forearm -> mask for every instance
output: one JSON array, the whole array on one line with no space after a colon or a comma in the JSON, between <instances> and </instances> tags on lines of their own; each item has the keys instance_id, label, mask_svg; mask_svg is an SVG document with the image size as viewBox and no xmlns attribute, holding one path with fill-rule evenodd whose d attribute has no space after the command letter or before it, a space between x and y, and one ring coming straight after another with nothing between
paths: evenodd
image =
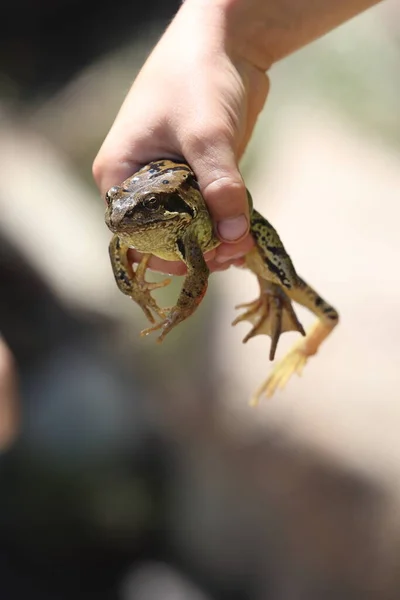
<instances>
[{"instance_id":1,"label":"forearm","mask_svg":"<svg viewBox=\"0 0 400 600\"><path fill-rule=\"evenodd\" d=\"M212 27L216 25L224 35L227 51L231 55L246 59L252 64L265 71L274 63L327 33L358 14L380 2L382 0L186 0L185 8L196 7L201 10Z\"/></svg>"}]
</instances>

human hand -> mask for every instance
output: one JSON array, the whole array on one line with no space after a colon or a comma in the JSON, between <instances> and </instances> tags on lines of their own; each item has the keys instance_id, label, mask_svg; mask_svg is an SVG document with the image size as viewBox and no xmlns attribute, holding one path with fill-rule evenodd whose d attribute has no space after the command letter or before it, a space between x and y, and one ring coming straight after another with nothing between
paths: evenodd
<instances>
[{"instance_id":1,"label":"human hand","mask_svg":"<svg viewBox=\"0 0 400 600\"><path fill-rule=\"evenodd\" d=\"M140 72L94 162L93 173L98 186L103 194L112 186L120 183L150 161L161 158L184 158L194 170L215 224L215 230L223 243L205 256L211 271L228 268L232 264L241 264L244 256L254 243L249 233L249 216L245 186L238 168L238 162L245 149L268 93L268 79L264 70L252 63L247 56L236 52L235 48L247 47L240 39L240 27L228 27L229 2L210 0L187 0L178 13ZM174 274L183 274L186 268L184 264L169 262L153 257L148 266L153 269ZM138 263L141 255L132 249L131 260Z\"/></svg>"}]
</instances>

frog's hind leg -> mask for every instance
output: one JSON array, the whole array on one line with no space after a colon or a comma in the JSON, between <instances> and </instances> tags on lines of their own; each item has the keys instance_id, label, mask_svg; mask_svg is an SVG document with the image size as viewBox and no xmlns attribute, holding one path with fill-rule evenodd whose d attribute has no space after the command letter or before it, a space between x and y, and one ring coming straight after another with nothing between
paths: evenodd
<instances>
[{"instance_id":1,"label":"frog's hind leg","mask_svg":"<svg viewBox=\"0 0 400 600\"><path fill-rule=\"evenodd\" d=\"M324 300L303 280L299 277L296 285L292 289L287 291L287 293L291 299L306 307L319 318L302 339L294 345L287 355L276 364L266 382L261 385L254 395L251 402L254 405L258 404L260 397L264 394L268 397L272 396L277 388L283 388L293 373L301 374L304 367L309 357L317 353L319 347L323 341L327 338L339 321L339 316L336 310Z\"/></svg>"},{"instance_id":2,"label":"frog's hind leg","mask_svg":"<svg viewBox=\"0 0 400 600\"><path fill-rule=\"evenodd\" d=\"M264 334L271 337L271 343L269 356L270 360L274 360L279 339L281 334L287 331L297 331L304 335L306 334L294 311L291 301L281 287L260 277L257 277L260 288L260 295L255 301L238 305L236 308L246 308L245 312L237 317L232 324L233 325L243 321L249 321L253 326L249 333L243 338L243 343L245 343L254 336Z\"/></svg>"}]
</instances>

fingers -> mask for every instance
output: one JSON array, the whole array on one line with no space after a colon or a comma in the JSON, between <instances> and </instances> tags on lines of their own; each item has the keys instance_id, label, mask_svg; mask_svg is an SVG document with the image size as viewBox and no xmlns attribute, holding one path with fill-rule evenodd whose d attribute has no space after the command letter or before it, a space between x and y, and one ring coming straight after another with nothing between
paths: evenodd
<instances>
[{"instance_id":1,"label":"fingers","mask_svg":"<svg viewBox=\"0 0 400 600\"><path fill-rule=\"evenodd\" d=\"M135 173L145 164L157 158L172 158L171 152L164 152L152 148L148 141L141 141L147 132L138 129L131 124L133 111L135 104L131 107L127 104L129 95L104 141L94 161L92 170L94 179L103 196L112 186L120 184Z\"/></svg>"},{"instance_id":2,"label":"fingers","mask_svg":"<svg viewBox=\"0 0 400 600\"><path fill-rule=\"evenodd\" d=\"M247 235L246 237L233 246L230 244L222 244L217 248L215 260L217 264L222 264L226 262L231 262L237 259L242 258L251 250L254 245L254 241L251 235Z\"/></svg>"},{"instance_id":3,"label":"fingers","mask_svg":"<svg viewBox=\"0 0 400 600\"><path fill-rule=\"evenodd\" d=\"M215 224L217 233L221 241L228 243L237 243L247 235L249 230L249 216L246 193L243 182L238 180L237 173L225 171L222 175L217 175L204 189L204 196Z\"/></svg>"},{"instance_id":4,"label":"fingers","mask_svg":"<svg viewBox=\"0 0 400 600\"><path fill-rule=\"evenodd\" d=\"M93 165L93 174L97 184L103 194L112 186L120 183L150 161L162 158L184 158L194 170L214 223L214 230L222 243L209 263L212 270L219 270L242 258L253 244L249 234L249 210L246 189L238 167L238 160L254 123L247 113L252 103L249 98L248 77L239 72L225 52L223 44L214 46L207 41L210 31L208 25L195 44L191 34L186 54L181 52L182 43L177 44L177 32L182 23L179 19L174 29L170 27L164 35L141 71L129 93ZM164 262L154 258L149 265L156 270L181 275L185 269L184 265ZM185 26L182 31L186 36L188 30ZM167 70L165 57L169 57Z\"/></svg>"},{"instance_id":5,"label":"fingers","mask_svg":"<svg viewBox=\"0 0 400 600\"><path fill-rule=\"evenodd\" d=\"M168 132L166 127L161 128L159 133L156 127L145 129L132 125L132 114L136 106L136 101L130 106L129 95L125 104L105 139L94 161L92 169L94 179L103 196L112 186L120 184L135 173L146 164L156 159L173 159L182 160L181 153L168 143Z\"/></svg>"},{"instance_id":6,"label":"fingers","mask_svg":"<svg viewBox=\"0 0 400 600\"><path fill-rule=\"evenodd\" d=\"M213 126L198 125L199 134L192 133L181 141L184 156L194 170L204 197L214 222L217 234L223 243L236 243L246 237L249 230L249 212L246 189L238 168L234 150L234 133L221 118L220 122L214 115Z\"/></svg>"},{"instance_id":7,"label":"fingers","mask_svg":"<svg viewBox=\"0 0 400 600\"><path fill-rule=\"evenodd\" d=\"M141 165L135 161L118 159L111 154L110 162L111 168L106 168L105 163L109 161L105 158L109 155L101 150L95 160L92 169L93 177L103 197L112 186L120 184L134 173L139 170Z\"/></svg>"}]
</instances>

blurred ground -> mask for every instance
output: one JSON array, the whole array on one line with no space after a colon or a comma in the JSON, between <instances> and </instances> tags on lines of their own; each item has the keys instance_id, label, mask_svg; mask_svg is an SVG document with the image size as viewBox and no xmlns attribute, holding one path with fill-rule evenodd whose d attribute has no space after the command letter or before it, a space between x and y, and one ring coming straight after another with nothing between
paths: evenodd
<instances>
[{"instance_id":1,"label":"blurred ground","mask_svg":"<svg viewBox=\"0 0 400 600\"><path fill-rule=\"evenodd\" d=\"M29 93L8 72L0 90L0 290L0 329L14 354L19 375L22 419L14 447L4 452L0 465L0 589L2 598L119 598L132 600L195 598L298 600L341 599L396 599L399 595L400 421L399 394L400 318L396 313L400 292L396 268L400 253L397 231L400 161L398 5L389 0L273 68L271 94L242 166L257 207L275 224L300 273L341 312L341 325L307 366L302 379L292 379L286 390L254 411L247 406L248 397L269 371L267 337L240 344L248 326L230 327L236 304L253 299L257 286L250 275L237 269L213 276L209 294L194 318L160 348L136 336L144 323L138 310L116 290L109 266L102 202L91 179L90 164L134 76L165 23L150 21L137 28L133 42L114 43L107 54L75 65L40 89L41 78L25 77L32 87ZM164 294L163 303L169 305L179 289L180 279ZM296 337L288 334L278 350L282 355ZM299 310L307 325L313 318Z\"/></svg>"}]
</instances>

